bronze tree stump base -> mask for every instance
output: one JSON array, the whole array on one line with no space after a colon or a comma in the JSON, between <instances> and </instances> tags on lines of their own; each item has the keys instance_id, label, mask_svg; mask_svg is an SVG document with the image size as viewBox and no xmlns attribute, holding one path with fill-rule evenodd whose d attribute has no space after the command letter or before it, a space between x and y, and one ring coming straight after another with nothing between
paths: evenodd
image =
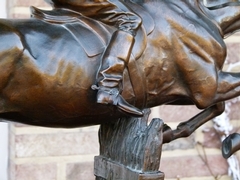
<instances>
[{"instance_id":1,"label":"bronze tree stump base","mask_svg":"<svg viewBox=\"0 0 240 180\"><path fill-rule=\"evenodd\" d=\"M161 172L159 170L161 155L162 141L162 134L163 124L162 120L158 119L153 119L148 126L148 117L151 110L145 110L143 118L122 118L111 124L105 124L101 125L99 132L100 151L100 155L95 157L94 168L94 173L97 180L164 180L164 174Z\"/></svg>"}]
</instances>

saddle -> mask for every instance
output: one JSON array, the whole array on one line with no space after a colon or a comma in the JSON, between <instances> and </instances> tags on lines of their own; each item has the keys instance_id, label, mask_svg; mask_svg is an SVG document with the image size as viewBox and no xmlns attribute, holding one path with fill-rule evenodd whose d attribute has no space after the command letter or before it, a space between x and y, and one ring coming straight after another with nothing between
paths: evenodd
<instances>
[{"instance_id":1,"label":"saddle","mask_svg":"<svg viewBox=\"0 0 240 180\"><path fill-rule=\"evenodd\" d=\"M87 17L82 15L82 14L72 10L68 9L61 9L56 8L52 10L42 10L32 6L30 7L31 13L31 17L36 18L49 23L54 24L59 24L69 31L84 50L87 55L91 57L101 54L105 49L107 45L110 40L112 34L116 29L96 20ZM146 34L150 34L154 28L154 23L150 15L138 5L129 1L127 5L131 6L134 11L139 12L138 14L142 16L143 22L143 26L139 29L135 38L135 44L132 51L133 56L137 59L139 58L146 47Z\"/></svg>"}]
</instances>

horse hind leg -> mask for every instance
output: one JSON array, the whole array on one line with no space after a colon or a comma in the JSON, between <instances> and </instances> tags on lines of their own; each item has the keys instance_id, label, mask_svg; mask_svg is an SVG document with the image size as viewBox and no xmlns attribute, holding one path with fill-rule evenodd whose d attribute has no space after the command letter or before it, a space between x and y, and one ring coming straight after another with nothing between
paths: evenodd
<instances>
[{"instance_id":1,"label":"horse hind leg","mask_svg":"<svg viewBox=\"0 0 240 180\"><path fill-rule=\"evenodd\" d=\"M172 130L169 126L165 125L163 131L163 143L167 143L179 138L186 137L187 137L193 133L199 127L213 118L219 115L223 112L225 108L225 104L224 102L220 102L208 108L207 108L193 117L187 121L180 123L175 130Z\"/></svg>"},{"instance_id":2,"label":"horse hind leg","mask_svg":"<svg viewBox=\"0 0 240 180\"><path fill-rule=\"evenodd\" d=\"M198 105L203 107L206 106L210 103L214 105L208 107L204 110L192 118L185 122L179 124L176 130L172 130L171 128L166 125L165 124L163 136L164 142L165 143L166 143L179 138L188 136L203 124L215 117L219 115L224 111L225 105L224 101L231 99L240 95L240 73L236 73L226 72L219 71L218 75L217 86L214 97L207 102L207 104L201 103L201 102L205 101L205 98L202 98L201 101L198 101Z\"/></svg>"}]
</instances>

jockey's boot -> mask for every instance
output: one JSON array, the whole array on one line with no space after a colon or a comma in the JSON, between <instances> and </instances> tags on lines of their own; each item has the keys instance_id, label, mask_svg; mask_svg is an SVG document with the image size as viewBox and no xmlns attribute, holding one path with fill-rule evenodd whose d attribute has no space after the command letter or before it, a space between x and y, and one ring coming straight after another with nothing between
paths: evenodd
<instances>
[{"instance_id":1,"label":"jockey's boot","mask_svg":"<svg viewBox=\"0 0 240 180\"><path fill-rule=\"evenodd\" d=\"M99 70L97 80L98 84L97 103L114 105L121 111L128 115L132 116L139 117L143 116L143 112L137 108L130 104L122 97L120 93L122 90L122 86L123 72L125 68L128 63L129 59L135 39L132 35L126 32L122 31L116 31L113 35L102 57L102 63ZM96 90L96 85L95 88Z\"/></svg>"}]
</instances>

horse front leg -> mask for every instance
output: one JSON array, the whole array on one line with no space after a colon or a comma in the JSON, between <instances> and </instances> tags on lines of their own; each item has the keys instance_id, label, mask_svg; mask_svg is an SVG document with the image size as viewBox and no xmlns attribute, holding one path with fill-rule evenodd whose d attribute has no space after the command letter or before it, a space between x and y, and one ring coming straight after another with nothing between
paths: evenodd
<instances>
[{"instance_id":1,"label":"horse front leg","mask_svg":"<svg viewBox=\"0 0 240 180\"><path fill-rule=\"evenodd\" d=\"M172 130L169 126L165 124L163 130L163 143L167 143L179 138L186 137L187 137L193 133L199 127L213 118L219 115L223 112L225 108L225 104L224 102L220 102L204 110L193 117L187 121L180 123L175 130Z\"/></svg>"}]
</instances>

